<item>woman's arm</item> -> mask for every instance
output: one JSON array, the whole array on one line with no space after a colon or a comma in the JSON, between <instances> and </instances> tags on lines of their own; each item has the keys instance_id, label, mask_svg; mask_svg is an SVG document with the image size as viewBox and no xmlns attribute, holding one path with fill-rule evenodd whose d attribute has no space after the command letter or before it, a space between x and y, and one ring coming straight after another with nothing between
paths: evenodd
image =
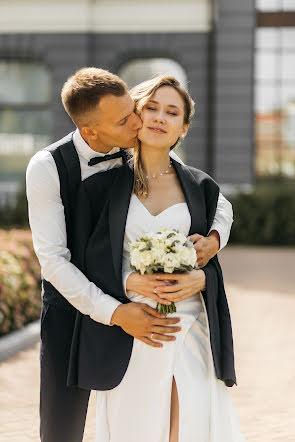
<instances>
[{"instance_id":1,"label":"woman's arm","mask_svg":"<svg viewBox=\"0 0 295 442\"><path fill-rule=\"evenodd\" d=\"M206 280L204 270L195 270L181 274L156 273L151 275L141 275L135 272L131 273L128 278L126 286L127 290L130 290L148 297L160 303L169 305L172 301L177 302L190 297L195 294L206 289Z\"/></svg>"},{"instance_id":2,"label":"woman's arm","mask_svg":"<svg viewBox=\"0 0 295 442\"><path fill-rule=\"evenodd\" d=\"M152 299L157 302L169 305L172 303L168 300L164 300L159 297L156 293L156 288L162 287L166 287L171 286L171 283L166 281L161 281L156 277L160 274L149 274L151 275L146 274L142 275L136 272L132 272L128 274L126 282L126 291L132 291Z\"/></svg>"},{"instance_id":3,"label":"woman's arm","mask_svg":"<svg viewBox=\"0 0 295 442\"><path fill-rule=\"evenodd\" d=\"M156 280L160 283L164 279L172 282L172 286L160 287L156 288L156 292L161 300L162 304L164 299L169 301L178 302L194 295L200 291L204 291L206 288L206 278L204 270L193 270L188 272L180 274L157 274Z\"/></svg>"}]
</instances>

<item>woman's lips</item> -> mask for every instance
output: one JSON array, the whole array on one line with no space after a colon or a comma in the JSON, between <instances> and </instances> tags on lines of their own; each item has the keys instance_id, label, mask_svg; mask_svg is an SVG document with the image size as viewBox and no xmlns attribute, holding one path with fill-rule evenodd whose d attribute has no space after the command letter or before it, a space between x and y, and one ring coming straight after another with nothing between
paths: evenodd
<instances>
[{"instance_id":1,"label":"woman's lips","mask_svg":"<svg viewBox=\"0 0 295 442\"><path fill-rule=\"evenodd\" d=\"M168 133L164 130L159 128L158 128L151 127L147 128L154 132L159 134L163 134Z\"/></svg>"}]
</instances>

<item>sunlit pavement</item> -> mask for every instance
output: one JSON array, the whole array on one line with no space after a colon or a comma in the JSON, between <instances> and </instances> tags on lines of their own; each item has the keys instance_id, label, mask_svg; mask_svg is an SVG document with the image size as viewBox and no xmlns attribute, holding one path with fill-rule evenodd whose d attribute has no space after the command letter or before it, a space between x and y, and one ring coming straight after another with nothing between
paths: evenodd
<instances>
[{"instance_id":1,"label":"sunlit pavement","mask_svg":"<svg viewBox=\"0 0 295 442\"><path fill-rule=\"evenodd\" d=\"M295 273L294 269L295 249L279 249L227 248L221 255L233 325L236 359L236 366L238 386L229 389L247 441L260 442L281 441L295 441L295 344ZM39 441L38 433L39 419L38 415L39 389L39 345L18 355L0 365L0 441L18 442ZM84 441L94 442L95 414L95 394L91 398L87 420Z\"/></svg>"}]
</instances>

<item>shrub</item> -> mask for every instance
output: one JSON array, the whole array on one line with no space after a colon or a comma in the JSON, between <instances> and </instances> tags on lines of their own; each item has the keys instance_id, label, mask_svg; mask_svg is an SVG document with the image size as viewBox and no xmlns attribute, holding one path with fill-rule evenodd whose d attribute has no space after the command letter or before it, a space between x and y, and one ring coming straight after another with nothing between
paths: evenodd
<instances>
[{"instance_id":1,"label":"shrub","mask_svg":"<svg viewBox=\"0 0 295 442\"><path fill-rule=\"evenodd\" d=\"M40 294L41 290L40 267L32 246L31 233L28 231L14 230L6 231L0 230L0 242L1 246L0 251L0 336L11 331L21 328L26 324L38 318L40 314L41 298Z\"/></svg>"},{"instance_id":2,"label":"shrub","mask_svg":"<svg viewBox=\"0 0 295 442\"><path fill-rule=\"evenodd\" d=\"M28 210L26 194L25 184L23 184L17 196L16 203L15 207L0 207L0 224L1 228L7 229L11 229L12 227L17 228L29 228L28 217Z\"/></svg>"},{"instance_id":3,"label":"shrub","mask_svg":"<svg viewBox=\"0 0 295 442\"><path fill-rule=\"evenodd\" d=\"M233 205L234 215L234 221L231 234L231 243L254 245L268 245L295 246L295 185L293 181L289 183L273 183L266 185L259 185L250 193L241 193L230 199Z\"/></svg>"}]
</instances>

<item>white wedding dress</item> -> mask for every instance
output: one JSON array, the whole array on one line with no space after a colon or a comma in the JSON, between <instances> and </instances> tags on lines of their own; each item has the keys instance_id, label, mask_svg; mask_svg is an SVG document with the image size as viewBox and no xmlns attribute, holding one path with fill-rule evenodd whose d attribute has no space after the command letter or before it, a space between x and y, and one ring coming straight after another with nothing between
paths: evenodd
<instances>
[{"instance_id":1,"label":"white wedding dress","mask_svg":"<svg viewBox=\"0 0 295 442\"><path fill-rule=\"evenodd\" d=\"M169 442L171 397L172 380L174 375L177 387L179 402L179 442L245 442L227 387L224 383L216 378L214 369L209 337L209 328L206 309L201 293L176 303L177 312L170 315L180 317L181 332L174 333L177 339L170 342L163 342L163 348L152 347L135 338L128 368L120 384L112 390L104 391L97 391L96 414L96 442ZM191 220L186 203L175 204L156 216L151 215L140 200L133 194L131 198L125 231L123 261L123 273L130 271L129 258L129 244L143 235L147 231L158 231L163 228L177 229L188 236ZM128 292L127 296L134 302L140 302L155 307L157 302L136 293Z\"/></svg>"}]
</instances>

